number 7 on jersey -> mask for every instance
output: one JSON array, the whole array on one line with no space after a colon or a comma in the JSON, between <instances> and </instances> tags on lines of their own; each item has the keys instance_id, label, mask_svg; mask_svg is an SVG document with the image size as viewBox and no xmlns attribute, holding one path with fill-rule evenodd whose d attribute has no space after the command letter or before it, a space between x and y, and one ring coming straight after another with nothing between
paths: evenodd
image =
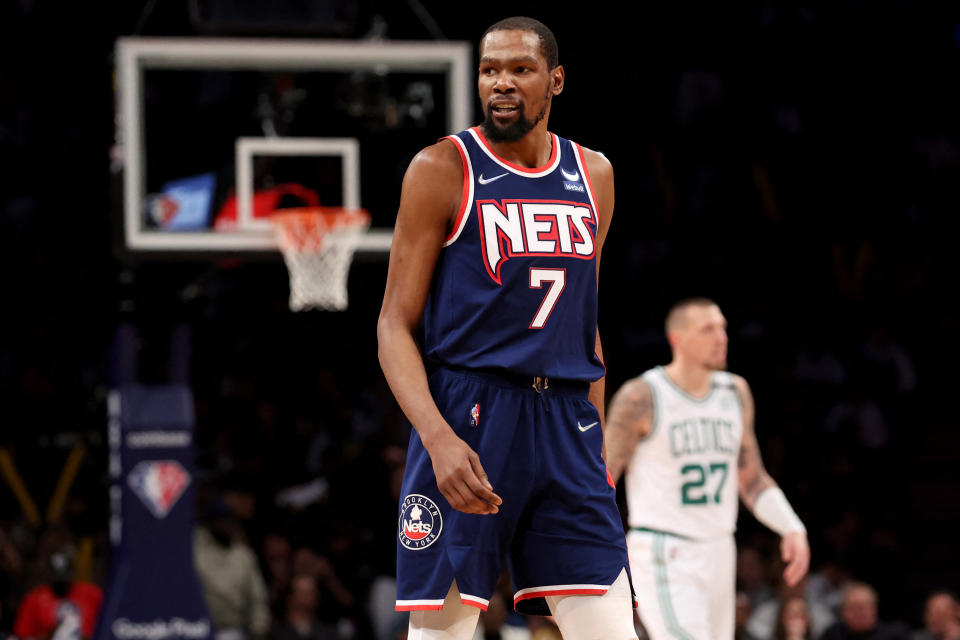
<instances>
[{"instance_id":1,"label":"number 7 on jersey","mask_svg":"<svg viewBox=\"0 0 960 640\"><path fill-rule=\"evenodd\" d=\"M529 285L531 289L543 289L543 282L550 282L549 287L537 313L529 326L530 329L543 329L565 286L566 269L560 268L538 268L530 267L529 272Z\"/></svg>"}]
</instances>

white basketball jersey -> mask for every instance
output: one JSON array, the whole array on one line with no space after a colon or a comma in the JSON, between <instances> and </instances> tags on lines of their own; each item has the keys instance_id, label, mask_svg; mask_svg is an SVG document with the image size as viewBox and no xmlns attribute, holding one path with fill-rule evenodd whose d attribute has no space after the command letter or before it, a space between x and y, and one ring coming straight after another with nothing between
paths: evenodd
<instances>
[{"instance_id":1,"label":"white basketball jersey","mask_svg":"<svg viewBox=\"0 0 960 640\"><path fill-rule=\"evenodd\" d=\"M671 381L662 366L645 372L642 377L652 390L654 409L652 430L637 446L624 478L630 527L666 532L694 539L710 539L731 534L735 531L738 509L738 458L743 430L742 409L731 375L725 372L712 372L711 390L704 398L696 398L686 393Z\"/></svg>"}]
</instances>

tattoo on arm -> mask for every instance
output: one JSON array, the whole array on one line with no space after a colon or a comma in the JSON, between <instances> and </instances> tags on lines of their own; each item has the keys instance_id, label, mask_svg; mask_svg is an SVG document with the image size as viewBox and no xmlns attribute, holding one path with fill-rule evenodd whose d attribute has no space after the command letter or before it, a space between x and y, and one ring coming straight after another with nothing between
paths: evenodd
<instances>
[{"instance_id":1,"label":"tattoo on arm","mask_svg":"<svg viewBox=\"0 0 960 640\"><path fill-rule=\"evenodd\" d=\"M754 426L755 409L752 395L746 381L738 376L735 379L735 386L740 397L743 410L743 433L738 461L739 477L739 490L740 496L746 506L752 510L758 496L766 489L777 485L765 470L761 457Z\"/></svg>"},{"instance_id":2,"label":"tattoo on arm","mask_svg":"<svg viewBox=\"0 0 960 640\"><path fill-rule=\"evenodd\" d=\"M747 507L752 509L757 498L765 489L777 485L765 470L755 438L751 437L749 442L745 441L742 446L738 463L740 491L741 498Z\"/></svg>"},{"instance_id":3,"label":"tattoo on arm","mask_svg":"<svg viewBox=\"0 0 960 640\"><path fill-rule=\"evenodd\" d=\"M649 433L652 425L654 407L652 393L647 383L640 379L635 379L626 383L614 396L608 408L605 432L605 441L608 469L615 483L627 467L639 441Z\"/></svg>"}]
</instances>

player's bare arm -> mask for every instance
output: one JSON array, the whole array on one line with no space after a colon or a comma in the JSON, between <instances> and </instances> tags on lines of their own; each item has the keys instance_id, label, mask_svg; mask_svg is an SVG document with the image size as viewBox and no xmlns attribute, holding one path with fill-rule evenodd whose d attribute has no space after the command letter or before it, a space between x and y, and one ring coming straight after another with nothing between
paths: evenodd
<instances>
[{"instance_id":1,"label":"player's bare arm","mask_svg":"<svg viewBox=\"0 0 960 640\"><path fill-rule=\"evenodd\" d=\"M742 501L761 522L781 535L781 557L787 565L783 574L785 580L791 587L801 580L809 568L810 552L805 529L793 511L777 484L767 472L762 462L755 432L755 405L748 383L742 377L734 375L733 380L743 408L743 433L739 458L739 492Z\"/></svg>"},{"instance_id":2,"label":"player's bare arm","mask_svg":"<svg viewBox=\"0 0 960 640\"><path fill-rule=\"evenodd\" d=\"M755 433L755 409L753 397L748 384L741 376L733 375L734 383L740 398L743 414L743 431L738 462L739 488L740 497L746 507L752 511L759 495L766 489L777 486L775 481L769 476L763 464Z\"/></svg>"},{"instance_id":3,"label":"player's bare arm","mask_svg":"<svg viewBox=\"0 0 960 640\"><path fill-rule=\"evenodd\" d=\"M638 443L649 434L652 428L654 413L653 396L650 387L643 379L638 377L628 381L619 389L611 400L607 414L607 423L604 435L607 454L607 467L615 483L626 469Z\"/></svg>"},{"instance_id":4,"label":"player's bare arm","mask_svg":"<svg viewBox=\"0 0 960 640\"><path fill-rule=\"evenodd\" d=\"M423 315L435 265L452 221L460 205L463 176L459 154L452 142L442 141L421 151L410 164L404 178L389 263L384 299L378 323L379 358L385 377L401 408L416 430L430 456L439 489L453 508L467 513L486 514L497 513L501 498L494 493L476 453L458 437L440 413L430 393L425 370L415 336Z\"/></svg>"},{"instance_id":5,"label":"player's bare arm","mask_svg":"<svg viewBox=\"0 0 960 640\"><path fill-rule=\"evenodd\" d=\"M599 273L602 248L612 219L615 199L613 170L611 162L602 154L583 147L584 158L596 200L598 221L595 241L597 274L597 280L599 285ZM605 378L601 378L595 382L591 383L588 397L592 404L596 407L601 420L601 429L604 429L605 417L604 413L605 401ZM598 328L596 343L596 352L602 363L604 357ZM604 458L606 457L605 444L604 442Z\"/></svg>"}]
</instances>

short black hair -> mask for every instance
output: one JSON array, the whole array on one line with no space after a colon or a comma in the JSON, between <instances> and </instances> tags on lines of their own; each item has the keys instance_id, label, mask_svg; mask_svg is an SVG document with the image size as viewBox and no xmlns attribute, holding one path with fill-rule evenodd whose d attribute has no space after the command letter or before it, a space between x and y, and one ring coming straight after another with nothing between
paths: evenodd
<instances>
[{"instance_id":1,"label":"short black hair","mask_svg":"<svg viewBox=\"0 0 960 640\"><path fill-rule=\"evenodd\" d=\"M689 297L676 302L669 310L665 320L665 331L668 333L682 322L681 317L688 307L695 306L699 307L720 306L713 300L706 297Z\"/></svg>"},{"instance_id":2,"label":"short black hair","mask_svg":"<svg viewBox=\"0 0 960 640\"><path fill-rule=\"evenodd\" d=\"M547 62L549 70L559 66L558 45L553 32L543 23L535 19L522 16L516 16L501 20L487 28L481 37L480 42L491 32L505 30L517 30L533 32L539 37L541 52Z\"/></svg>"}]
</instances>

